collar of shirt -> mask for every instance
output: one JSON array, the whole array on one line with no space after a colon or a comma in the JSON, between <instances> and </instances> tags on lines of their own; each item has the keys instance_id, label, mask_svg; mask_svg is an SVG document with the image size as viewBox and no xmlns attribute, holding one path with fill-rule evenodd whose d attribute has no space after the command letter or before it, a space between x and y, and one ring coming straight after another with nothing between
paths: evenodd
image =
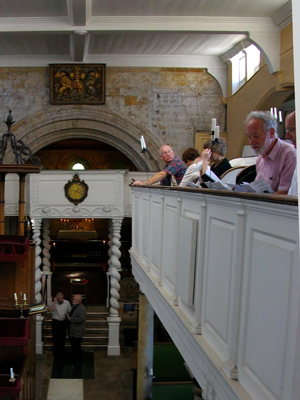
<instances>
[{"instance_id":1,"label":"collar of shirt","mask_svg":"<svg viewBox=\"0 0 300 400\"><path fill-rule=\"evenodd\" d=\"M276 159L281 143L281 139L279 138L277 138L275 144L269 154L265 155L262 155L262 156L265 160L270 159L273 161Z\"/></svg>"}]
</instances>

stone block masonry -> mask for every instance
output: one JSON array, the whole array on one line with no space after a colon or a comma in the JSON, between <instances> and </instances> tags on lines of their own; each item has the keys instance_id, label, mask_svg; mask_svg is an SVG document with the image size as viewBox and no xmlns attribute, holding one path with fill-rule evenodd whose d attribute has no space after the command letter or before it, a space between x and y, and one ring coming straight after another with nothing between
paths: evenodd
<instances>
[{"instance_id":1,"label":"stone block masonry","mask_svg":"<svg viewBox=\"0 0 300 400\"><path fill-rule=\"evenodd\" d=\"M211 118L216 117L221 130L225 130L225 106L222 101L222 92L218 83L205 69L169 68L107 67L106 92L106 105L94 106L107 108L121 115L128 117L144 127L158 140L162 143L168 143L173 147L176 155L180 157L185 148L194 146L194 131L209 131L211 126ZM4 121L10 108L13 113L14 120L18 122L35 113L38 119L43 115L50 115L54 109L49 103L50 95L50 88L49 69L32 67L20 68L0 68L0 85L1 117ZM6 130L4 124L2 130Z\"/></svg>"}]
</instances>

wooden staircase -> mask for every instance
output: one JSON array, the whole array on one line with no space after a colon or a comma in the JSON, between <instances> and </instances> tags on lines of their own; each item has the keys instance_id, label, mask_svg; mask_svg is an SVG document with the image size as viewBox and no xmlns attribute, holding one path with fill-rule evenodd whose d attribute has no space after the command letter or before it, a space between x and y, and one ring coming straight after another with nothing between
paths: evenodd
<instances>
[{"instance_id":1,"label":"wooden staircase","mask_svg":"<svg viewBox=\"0 0 300 400\"><path fill-rule=\"evenodd\" d=\"M87 306L86 333L82 340L82 350L95 350L101 348L106 348L108 344L108 327L107 318L108 314L107 309L103 306ZM44 313L43 330L43 343L44 351L52 350L52 331L51 327L52 315L51 313ZM67 336L65 347L67 348L71 346Z\"/></svg>"}]
</instances>

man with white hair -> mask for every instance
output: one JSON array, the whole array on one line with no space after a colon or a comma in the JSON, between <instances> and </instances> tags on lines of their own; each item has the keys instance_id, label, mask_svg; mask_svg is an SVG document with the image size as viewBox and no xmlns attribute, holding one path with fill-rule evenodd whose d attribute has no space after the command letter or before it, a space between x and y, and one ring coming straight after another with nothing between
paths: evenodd
<instances>
[{"instance_id":1,"label":"man with white hair","mask_svg":"<svg viewBox=\"0 0 300 400\"><path fill-rule=\"evenodd\" d=\"M160 185L167 186L179 185L186 171L186 166L182 160L175 156L173 149L168 145L163 145L160 149L160 157L166 164L163 170L161 170L144 182L137 180L132 183L132 186L147 185L151 185L160 182Z\"/></svg>"},{"instance_id":2,"label":"man with white hair","mask_svg":"<svg viewBox=\"0 0 300 400\"><path fill-rule=\"evenodd\" d=\"M73 297L73 306L71 310L70 314L66 314L69 321L69 337L72 350L73 354L73 360L76 366L81 364L81 344L82 338L86 332L86 309L82 303L82 296L79 294L75 294Z\"/></svg>"},{"instance_id":3,"label":"man with white hair","mask_svg":"<svg viewBox=\"0 0 300 400\"><path fill-rule=\"evenodd\" d=\"M265 180L277 194L287 194L289 189L296 164L296 153L294 148L292 145L282 141L277 135L277 121L269 112L261 111L253 111L246 117L246 132L251 148L259 155L256 162L256 180L261 179Z\"/></svg>"}]
</instances>

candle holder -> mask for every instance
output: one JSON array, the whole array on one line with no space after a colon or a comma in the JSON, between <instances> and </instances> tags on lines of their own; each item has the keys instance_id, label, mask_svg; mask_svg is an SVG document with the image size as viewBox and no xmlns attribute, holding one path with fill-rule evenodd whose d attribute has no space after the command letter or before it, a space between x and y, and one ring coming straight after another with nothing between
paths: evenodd
<instances>
[{"instance_id":1,"label":"candle holder","mask_svg":"<svg viewBox=\"0 0 300 400\"><path fill-rule=\"evenodd\" d=\"M15 297L15 302L13 306L17 309L20 309L20 318L25 318L23 314L23 309L27 308L28 303L27 302L27 297L25 300L23 297L22 291L20 294L20 304L17 297L16 299Z\"/></svg>"},{"instance_id":2,"label":"candle holder","mask_svg":"<svg viewBox=\"0 0 300 400\"><path fill-rule=\"evenodd\" d=\"M9 382L14 383L16 380L16 378L12 377L9 379Z\"/></svg>"},{"instance_id":3,"label":"candle holder","mask_svg":"<svg viewBox=\"0 0 300 400\"><path fill-rule=\"evenodd\" d=\"M20 303L20 309L21 313L20 314L20 318L25 318L23 314L23 303Z\"/></svg>"}]
</instances>

